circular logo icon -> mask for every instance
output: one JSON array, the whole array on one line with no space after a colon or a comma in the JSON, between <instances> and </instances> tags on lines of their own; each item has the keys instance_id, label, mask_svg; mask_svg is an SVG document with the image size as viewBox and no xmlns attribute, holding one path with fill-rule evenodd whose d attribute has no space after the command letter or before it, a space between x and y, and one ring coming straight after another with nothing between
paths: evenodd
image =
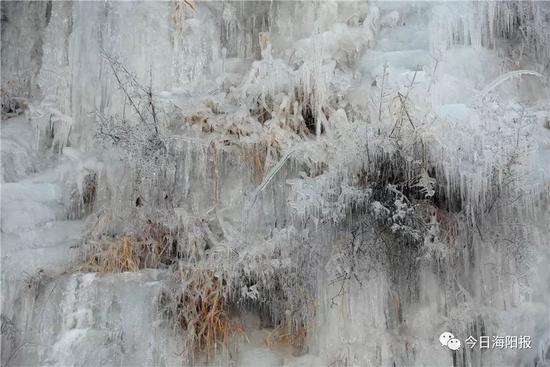
<instances>
[{"instance_id":1,"label":"circular logo icon","mask_svg":"<svg viewBox=\"0 0 550 367\"><path fill-rule=\"evenodd\" d=\"M444 332L440 335L439 340L442 346L447 346L448 342L452 339L454 339L454 335L452 333L448 332Z\"/></svg>"},{"instance_id":2,"label":"circular logo icon","mask_svg":"<svg viewBox=\"0 0 550 367\"><path fill-rule=\"evenodd\" d=\"M452 350L457 350L461 347L461 343L460 340L456 339L457 338L453 338L449 340L447 344L448 348Z\"/></svg>"}]
</instances>

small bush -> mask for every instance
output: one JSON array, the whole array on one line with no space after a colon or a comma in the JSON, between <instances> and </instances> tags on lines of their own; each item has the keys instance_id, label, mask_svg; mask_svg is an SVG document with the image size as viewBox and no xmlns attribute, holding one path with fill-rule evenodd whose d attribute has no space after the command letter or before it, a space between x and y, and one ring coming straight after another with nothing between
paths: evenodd
<instances>
[{"instance_id":1,"label":"small bush","mask_svg":"<svg viewBox=\"0 0 550 367\"><path fill-rule=\"evenodd\" d=\"M176 279L181 288L164 292L161 296L160 304L163 309L164 313L176 328L184 332L185 340L185 350L192 360L204 355L207 359L221 349L228 348L232 336L237 334L244 335L244 329L240 323L230 317L230 309L225 296L225 285L222 279L209 270L195 268L187 270L177 270Z\"/></svg>"},{"instance_id":2,"label":"small bush","mask_svg":"<svg viewBox=\"0 0 550 367\"><path fill-rule=\"evenodd\" d=\"M90 241L85 244L83 254L84 262L78 266L78 270L82 271L101 272L121 272L136 271L147 268L159 268L166 267L172 264L177 257L176 242L172 240L168 230L164 225L149 222L145 228L141 236L137 236L125 235L114 239L104 238L97 241Z\"/></svg>"},{"instance_id":3,"label":"small bush","mask_svg":"<svg viewBox=\"0 0 550 367\"><path fill-rule=\"evenodd\" d=\"M23 98L25 94L23 84L26 81L20 81L10 80L5 83L6 84L0 88L1 106L1 115L2 119L6 119L12 117L20 115L26 110L28 109L28 102L26 98Z\"/></svg>"}]
</instances>

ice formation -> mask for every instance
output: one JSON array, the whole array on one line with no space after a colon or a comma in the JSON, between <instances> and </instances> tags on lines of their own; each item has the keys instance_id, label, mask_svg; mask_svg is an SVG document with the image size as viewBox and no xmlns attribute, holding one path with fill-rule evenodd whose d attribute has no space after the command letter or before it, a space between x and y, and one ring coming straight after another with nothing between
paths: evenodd
<instances>
[{"instance_id":1,"label":"ice formation","mask_svg":"<svg viewBox=\"0 0 550 367\"><path fill-rule=\"evenodd\" d=\"M236 365L241 366L550 366L550 61L550 5L544 2L336 2L238 1L208 2L179 0L162 2L2 2L2 314L2 366ZM468 348L466 338L484 336L530 336L531 346L523 348ZM457 348L442 347L439 337L444 332L452 332Z\"/></svg>"}]
</instances>

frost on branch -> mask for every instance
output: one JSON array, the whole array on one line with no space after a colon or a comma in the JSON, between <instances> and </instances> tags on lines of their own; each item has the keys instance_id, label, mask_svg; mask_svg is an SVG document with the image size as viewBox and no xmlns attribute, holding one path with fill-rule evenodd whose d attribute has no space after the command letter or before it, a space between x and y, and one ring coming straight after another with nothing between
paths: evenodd
<instances>
[{"instance_id":1,"label":"frost on branch","mask_svg":"<svg viewBox=\"0 0 550 367\"><path fill-rule=\"evenodd\" d=\"M1 222L10 258L32 253L36 268L14 285L6 298L14 312L2 314L3 340L14 363L74 364L73 349L88 363L91 354L119 363L240 365L259 353L289 365L448 365L465 366L525 364L520 354L506 349L502 355L432 348L432 339L444 329L465 337L470 334L529 333L542 338L548 304L545 273L548 205L548 111L546 5L541 2L470 3L256 2L177 2L155 3L81 2L25 7L9 5L7 30L36 18L36 47L45 52L31 57L37 69L19 82L37 85L40 92L22 91L29 103L22 118L32 121L33 155L18 137L17 119L2 126L3 166L8 213ZM3 115L19 114L15 88L3 97ZM60 261L58 268L41 271L43 260L36 250ZM546 358L547 342L534 353L526 352L530 360ZM8 66L23 62L10 52ZM8 260L9 274L17 274L18 268ZM68 229L78 226L73 243ZM31 292L19 292L18 284L26 285ZM34 156L50 151L42 162Z\"/></svg>"}]
</instances>

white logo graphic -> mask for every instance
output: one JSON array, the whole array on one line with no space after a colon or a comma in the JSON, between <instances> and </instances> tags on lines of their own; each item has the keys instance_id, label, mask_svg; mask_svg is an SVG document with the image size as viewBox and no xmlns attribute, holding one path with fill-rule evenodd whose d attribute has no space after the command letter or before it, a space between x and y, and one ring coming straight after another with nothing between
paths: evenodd
<instances>
[{"instance_id":1,"label":"white logo graphic","mask_svg":"<svg viewBox=\"0 0 550 367\"><path fill-rule=\"evenodd\" d=\"M447 345L449 349L457 351L455 350L457 350L461 347L461 343L459 339L453 338L448 341Z\"/></svg>"},{"instance_id":2,"label":"white logo graphic","mask_svg":"<svg viewBox=\"0 0 550 367\"><path fill-rule=\"evenodd\" d=\"M461 341L456 338L455 338L453 334L449 332L444 332L440 335L439 340L442 346L447 346L449 349L457 351L461 346Z\"/></svg>"},{"instance_id":3,"label":"white logo graphic","mask_svg":"<svg viewBox=\"0 0 550 367\"><path fill-rule=\"evenodd\" d=\"M442 346L447 346L448 341L454 338L454 336L452 333L448 332L444 332L440 335L439 340Z\"/></svg>"}]
</instances>

